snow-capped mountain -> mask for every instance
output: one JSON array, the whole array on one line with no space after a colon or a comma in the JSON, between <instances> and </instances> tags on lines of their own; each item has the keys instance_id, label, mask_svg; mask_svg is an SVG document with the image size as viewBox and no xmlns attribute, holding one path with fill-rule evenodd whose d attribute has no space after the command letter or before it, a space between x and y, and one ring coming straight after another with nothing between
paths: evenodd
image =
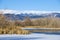
<instances>
[{"instance_id":1,"label":"snow-capped mountain","mask_svg":"<svg viewBox=\"0 0 60 40\"><path fill-rule=\"evenodd\" d=\"M24 11L18 10L14 10L4 9L6 10L2 9L0 11L3 11L3 14L9 13L10 14L22 14L20 13L26 14L24 13L30 14L34 14L39 15L40 14L44 14L49 13L47 14L52 13L60 13L60 11L45 11L33 10L22 10Z\"/></svg>"},{"instance_id":2,"label":"snow-capped mountain","mask_svg":"<svg viewBox=\"0 0 60 40\"><path fill-rule=\"evenodd\" d=\"M0 12L4 12L3 13L8 19L15 20L16 19L21 20L25 18L26 16L32 18L42 18L51 16L54 17L60 17L60 11L42 11L30 10L23 11L15 10L0 10Z\"/></svg>"}]
</instances>

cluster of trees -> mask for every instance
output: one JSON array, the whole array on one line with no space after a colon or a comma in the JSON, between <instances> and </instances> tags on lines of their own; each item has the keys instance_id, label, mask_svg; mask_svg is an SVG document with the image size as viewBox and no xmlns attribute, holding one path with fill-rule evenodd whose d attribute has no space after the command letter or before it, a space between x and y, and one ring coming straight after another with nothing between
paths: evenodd
<instances>
[{"instance_id":1,"label":"cluster of trees","mask_svg":"<svg viewBox=\"0 0 60 40\"><path fill-rule=\"evenodd\" d=\"M53 18L50 17L46 17L48 18L41 18L34 21L33 20L33 25L36 26L37 26L48 28L60 28L60 18L56 18L52 17Z\"/></svg>"},{"instance_id":2,"label":"cluster of trees","mask_svg":"<svg viewBox=\"0 0 60 40\"><path fill-rule=\"evenodd\" d=\"M1 13L0 14L0 34L28 34L30 32L26 30L23 30L19 27L18 29L18 26L23 26L24 25L20 25L20 20L18 24L18 21L15 21L7 20L5 16Z\"/></svg>"},{"instance_id":3,"label":"cluster of trees","mask_svg":"<svg viewBox=\"0 0 60 40\"><path fill-rule=\"evenodd\" d=\"M18 26L24 27L27 26L33 26L31 19L29 17L25 17L23 21L17 20L15 20L15 25Z\"/></svg>"},{"instance_id":4,"label":"cluster of trees","mask_svg":"<svg viewBox=\"0 0 60 40\"><path fill-rule=\"evenodd\" d=\"M38 27L36 26L44 27L48 27L51 28L49 27L56 28L60 28L60 18L52 17L48 17L44 18L34 19L35 20L28 18L30 17L24 17L26 18L22 21L20 20L10 21L12 20L7 20L5 16L2 14L0 14L0 27L5 28L3 27L8 27L8 26L12 27L15 26L13 27L18 26L22 27L29 26L33 26L31 27L35 26Z\"/></svg>"},{"instance_id":5,"label":"cluster of trees","mask_svg":"<svg viewBox=\"0 0 60 40\"><path fill-rule=\"evenodd\" d=\"M37 26L49 28L60 28L60 18L53 17L49 17L36 19L33 20L28 17L24 17L26 18L24 20L19 22L19 24L16 20L17 23L16 24L18 23L20 27L21 25L23 27L28 26L26 27L30 26L34 27L34 26L38 27Z\"/></svg>"}]
</instances>

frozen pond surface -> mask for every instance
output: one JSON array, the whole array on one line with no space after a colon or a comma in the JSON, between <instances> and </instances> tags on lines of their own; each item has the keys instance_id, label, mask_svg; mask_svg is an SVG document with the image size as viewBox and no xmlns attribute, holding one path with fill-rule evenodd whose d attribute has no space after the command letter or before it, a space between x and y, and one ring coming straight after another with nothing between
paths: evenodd
<instances>
[{"instance_id":1,"label":"frozen pond surface","mask_svg":"<svg viewBox=\"0 0 60 40\"><path fill-rule=\"evenodd\" d=\"M33 34L23 35L18 35L12 34L14 35L10 35L6 34L8 35L4 34L6 35L0 35L0 40L60 40L60 35L52 34L47 34L35 33L31 33Z\"/></svg>"}]
</instances>

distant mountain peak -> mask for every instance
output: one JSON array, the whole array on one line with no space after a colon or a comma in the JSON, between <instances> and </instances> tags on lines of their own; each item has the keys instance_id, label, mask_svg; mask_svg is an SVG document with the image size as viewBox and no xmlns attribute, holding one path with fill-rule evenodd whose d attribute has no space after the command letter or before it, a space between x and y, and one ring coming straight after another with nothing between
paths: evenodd
<instances>
[{"instance_id":1,"label":"distant mountain peak","mask_svg":"<svg viewBox=\"0 0 60 40\"><path fill-rule=\"evenodd\" d=\"M15 20L15 19L19 20L23 20L25 16L26 17L27 15L27 17L34 18L40 18L49 17L53 16L51 17L59 17L60 19L60 11L42 11L30 10L21 11L17 10L0 10L2 13L3 11L3 13L8 19ZM15 16L15 14L16 14L16 15Z\"/></svg>"},{"instance_id":2,"label":"distant mountain peak","mask_svg":"<svg viewBox=\"0 0 60 40\"><path fill-rule=\"evenodd\" d=\"M37 15L41 14L45 14L48 13L46 14L55 13L60 13L60 11L45 11L33 10L22 10L24 11L19 10L15 10L5 9L6 10L2 9L0 11L1 11L5 12L3 14L7 13L14 14L22 14L20 13L27 14L39 14Z\"/></svg>"}]
</instances>

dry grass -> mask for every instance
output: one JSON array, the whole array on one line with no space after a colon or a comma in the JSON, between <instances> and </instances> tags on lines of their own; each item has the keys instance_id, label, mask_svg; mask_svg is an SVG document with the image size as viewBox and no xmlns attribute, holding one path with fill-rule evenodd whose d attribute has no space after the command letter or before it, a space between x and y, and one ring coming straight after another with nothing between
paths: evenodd
<instances>
[{"instance_id":1,"label":"dry grass","mask_svg":"<svg viewBox=\"0 0 60 40\"><path fill-rule=\"evenodd\" d=\"M26 19L22 21L14 20L16 21L7 20L5 16L1 13L0 16L0 34L27 34L31 33L27 30L23 30L20 28L60 28L60 18L56 18L52 17L42 18L34 20L32 20L28 17L24 18Z\"/></svg>"}]
</instances>

